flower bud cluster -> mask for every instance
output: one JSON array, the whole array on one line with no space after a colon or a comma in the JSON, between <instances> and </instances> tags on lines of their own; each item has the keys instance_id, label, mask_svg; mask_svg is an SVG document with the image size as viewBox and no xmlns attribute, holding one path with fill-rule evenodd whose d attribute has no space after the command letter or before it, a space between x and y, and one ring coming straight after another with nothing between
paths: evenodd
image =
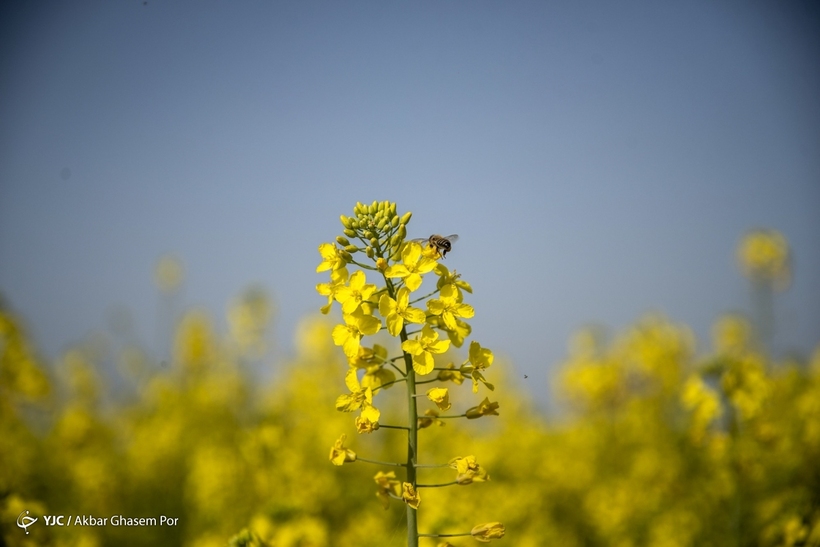
<instances>
[{"instance_id":1,"label":"flower bud cluster","mask_svg":"<svg viewBox=\"0 0 820 547\"><path fill-rule=\"evenodd\" d=\"M341 214L340 219L344 229L344 236L338 236L335 241L342 246L344 252L352 255L359 252L364 252L368 258L373 260L377 258L387 259L396 258L406 237L406 226L411 217L410 211L400 216L396 213L396 204L385 201L380 202L374 201L369 206L358 202L354 208L354 216L350 217ZM358 239L363 246L350 243L350 239Z\"/></svg>"}]
</instances>

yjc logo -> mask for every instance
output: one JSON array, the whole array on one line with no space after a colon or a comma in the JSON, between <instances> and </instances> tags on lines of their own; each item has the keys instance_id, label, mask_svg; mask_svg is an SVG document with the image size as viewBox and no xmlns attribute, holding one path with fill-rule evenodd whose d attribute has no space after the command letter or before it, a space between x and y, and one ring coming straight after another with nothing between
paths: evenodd
<instances>
[{"instance_id":1,"label":"yjc logo","mask_svg":"<svg viewBox=\"0 0 820 547\"><path fill-rule=\"evenodd\" d=\"M27 509L18 515L17 526L25 530L26 534L29 534L28 527L35 523L38 519L36 517L32 517L28 516L29 512Z\"/></svg>"}]
</instances>

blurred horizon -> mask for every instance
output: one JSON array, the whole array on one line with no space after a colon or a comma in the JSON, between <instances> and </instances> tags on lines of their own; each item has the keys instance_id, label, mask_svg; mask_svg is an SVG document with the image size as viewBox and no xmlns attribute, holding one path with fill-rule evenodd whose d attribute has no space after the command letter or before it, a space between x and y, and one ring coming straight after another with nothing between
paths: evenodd
<instances>
[{"instance_id":1,"label":"blurred horizon","mask_svg":"<svg viewBox=\"0 0 820 547\"><path fill-rule=\"evenodd\" d=\"M794 254L793 284L775 298L774 356L811 353L820 338L820 93L818 10L811 2L695 3L684 5L591 2L559 6L526 2L383 5L371 2L228 5L217 2L10 2L0 8L0 296L26 321L38 349L49 359L128 312L139 344L163 355L162 305L152 279L158 258L172 252L185 264L185 283L175 307L205 307L224 331L226 307L248 286L264 287L275 303L273 364L291 355L297 322L324 304L313 288L326 277L314 273L320 244L342 232L337 219L358 201L389 200L414 213L408 237L456 233L461 236L445 263L473 284L474 335L530 378L523 385L543 402L550 373L565 357L571 333L590 323L616 334L652 310L694 329L701 353L708 352L711 325L723 312L750 311L750 291L735 262L736 247L747 230L764 226L784 233Z\"/></svg>"}]
</instances>

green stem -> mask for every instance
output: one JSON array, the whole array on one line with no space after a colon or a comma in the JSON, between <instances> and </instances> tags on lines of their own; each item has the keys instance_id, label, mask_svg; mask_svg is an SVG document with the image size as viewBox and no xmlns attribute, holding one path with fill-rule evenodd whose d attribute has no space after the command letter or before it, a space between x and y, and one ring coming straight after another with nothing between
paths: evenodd
<instances>
[{"instance_id":1,"label":"green stem","mask_svg":"<svg viewBox=\"0 0 820 547\"><path fill-rule=\"evenodd\" d=\"M405 426L400 426L381 424L380 422L379 427L379 428L396 429L409 430L409 427Z\"/></svg>"},{"instance_id":2,"label":"green stem","mask_svg":"<svg viewBox=\"0 0 820 547\"><path fill-rule=\"evenodd\" d=\"M418 413L416 400L415 373L412 363L412 356L406 352L402 352L405 360L409 430L408 428L408 446L406 467L407 471L406 481L416 488L417 482L416 463L418 451ZM407 505L407 547L418 547L418 529L417 510ZM396 291L390 279L385 276L386 285L391 298L396 299ZM407 341L406 325L400 330L400 338L402 343Z\"/></svg>"},{"instance_id":3,"label":"green stem","mask_svg":"<svg viewBox=\"0 0 820 547\"><path fill-rule=\"evenodd\" d=\"M458 484L458 482L456 481L452 481L447 483L429 484L419 484L418 483L417 488L431 488L444 487Z\"/></svg>"},{"instance_id":4,"label":"green stem","mask_svg":"<svg viewBox=\"0 0 820 547\"><path fill-rule=\"evenodd\" d=\"M432 538L449 537L460 537L473 535L469 532L466 533L450 534L419 534L419 537L428 537Z\"/></svg>"}]
</instances>

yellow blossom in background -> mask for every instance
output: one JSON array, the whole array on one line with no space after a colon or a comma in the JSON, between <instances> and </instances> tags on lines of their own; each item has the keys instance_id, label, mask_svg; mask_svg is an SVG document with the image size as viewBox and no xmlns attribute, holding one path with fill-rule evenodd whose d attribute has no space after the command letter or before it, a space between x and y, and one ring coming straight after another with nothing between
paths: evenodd
<instances>
[{"instance_id":1,"label":"yellow blossom in background","mask_svg":"<svg viewBox=\"0 0 820 547\"><path fill-rule=\"evenodd\" d=\"M772 282L775 288L782 289L786 288L790 281L791 275L789 246L784 236L779 231L758 229L751 231L743 237L737 251L738 260L744 274L754 280Z\"/></svg>"},{"instance_id":2,"label":"yellow blossom in background","mask_svg":"<svg viewBox=\"0 0 820 547\"><path fill-rule=\"evenodd\" d=\"M737 314L727 314L717 320L712 329L713 342L715 349L719 352L738 353L748 348L752 335L751 325L747 319Z\"/></svg>"},{"instance_id":3,"label":"yellow blossom in background","mask_svg":"<svg viewBox=\"0 0 820 547\"><path fill-rule=\"evenodd\" d=\"M164 255L158 262L155 268L154 279L157 286L162 292L167 294L175 292L181 285L184 279L184 268L181 261L176 257L172 255Z\"/></svg>"},{"instance_id":4,"label":"yellow blossom in background","mask_svg":"<svg viewBox=\"0 0 820 547\"><path fill-rule=\"evenodd\" d=\"M417 290L421 285L423 275L433 270L437 263L434 259L427 257L422 257L422 250L420 244L413 242L408 242L404 247L401 254L403 263L390 266L385 272L385 276L389 278L399 278L404 280L406 286L411 292Z\"/></svg>"}]
</instances>

